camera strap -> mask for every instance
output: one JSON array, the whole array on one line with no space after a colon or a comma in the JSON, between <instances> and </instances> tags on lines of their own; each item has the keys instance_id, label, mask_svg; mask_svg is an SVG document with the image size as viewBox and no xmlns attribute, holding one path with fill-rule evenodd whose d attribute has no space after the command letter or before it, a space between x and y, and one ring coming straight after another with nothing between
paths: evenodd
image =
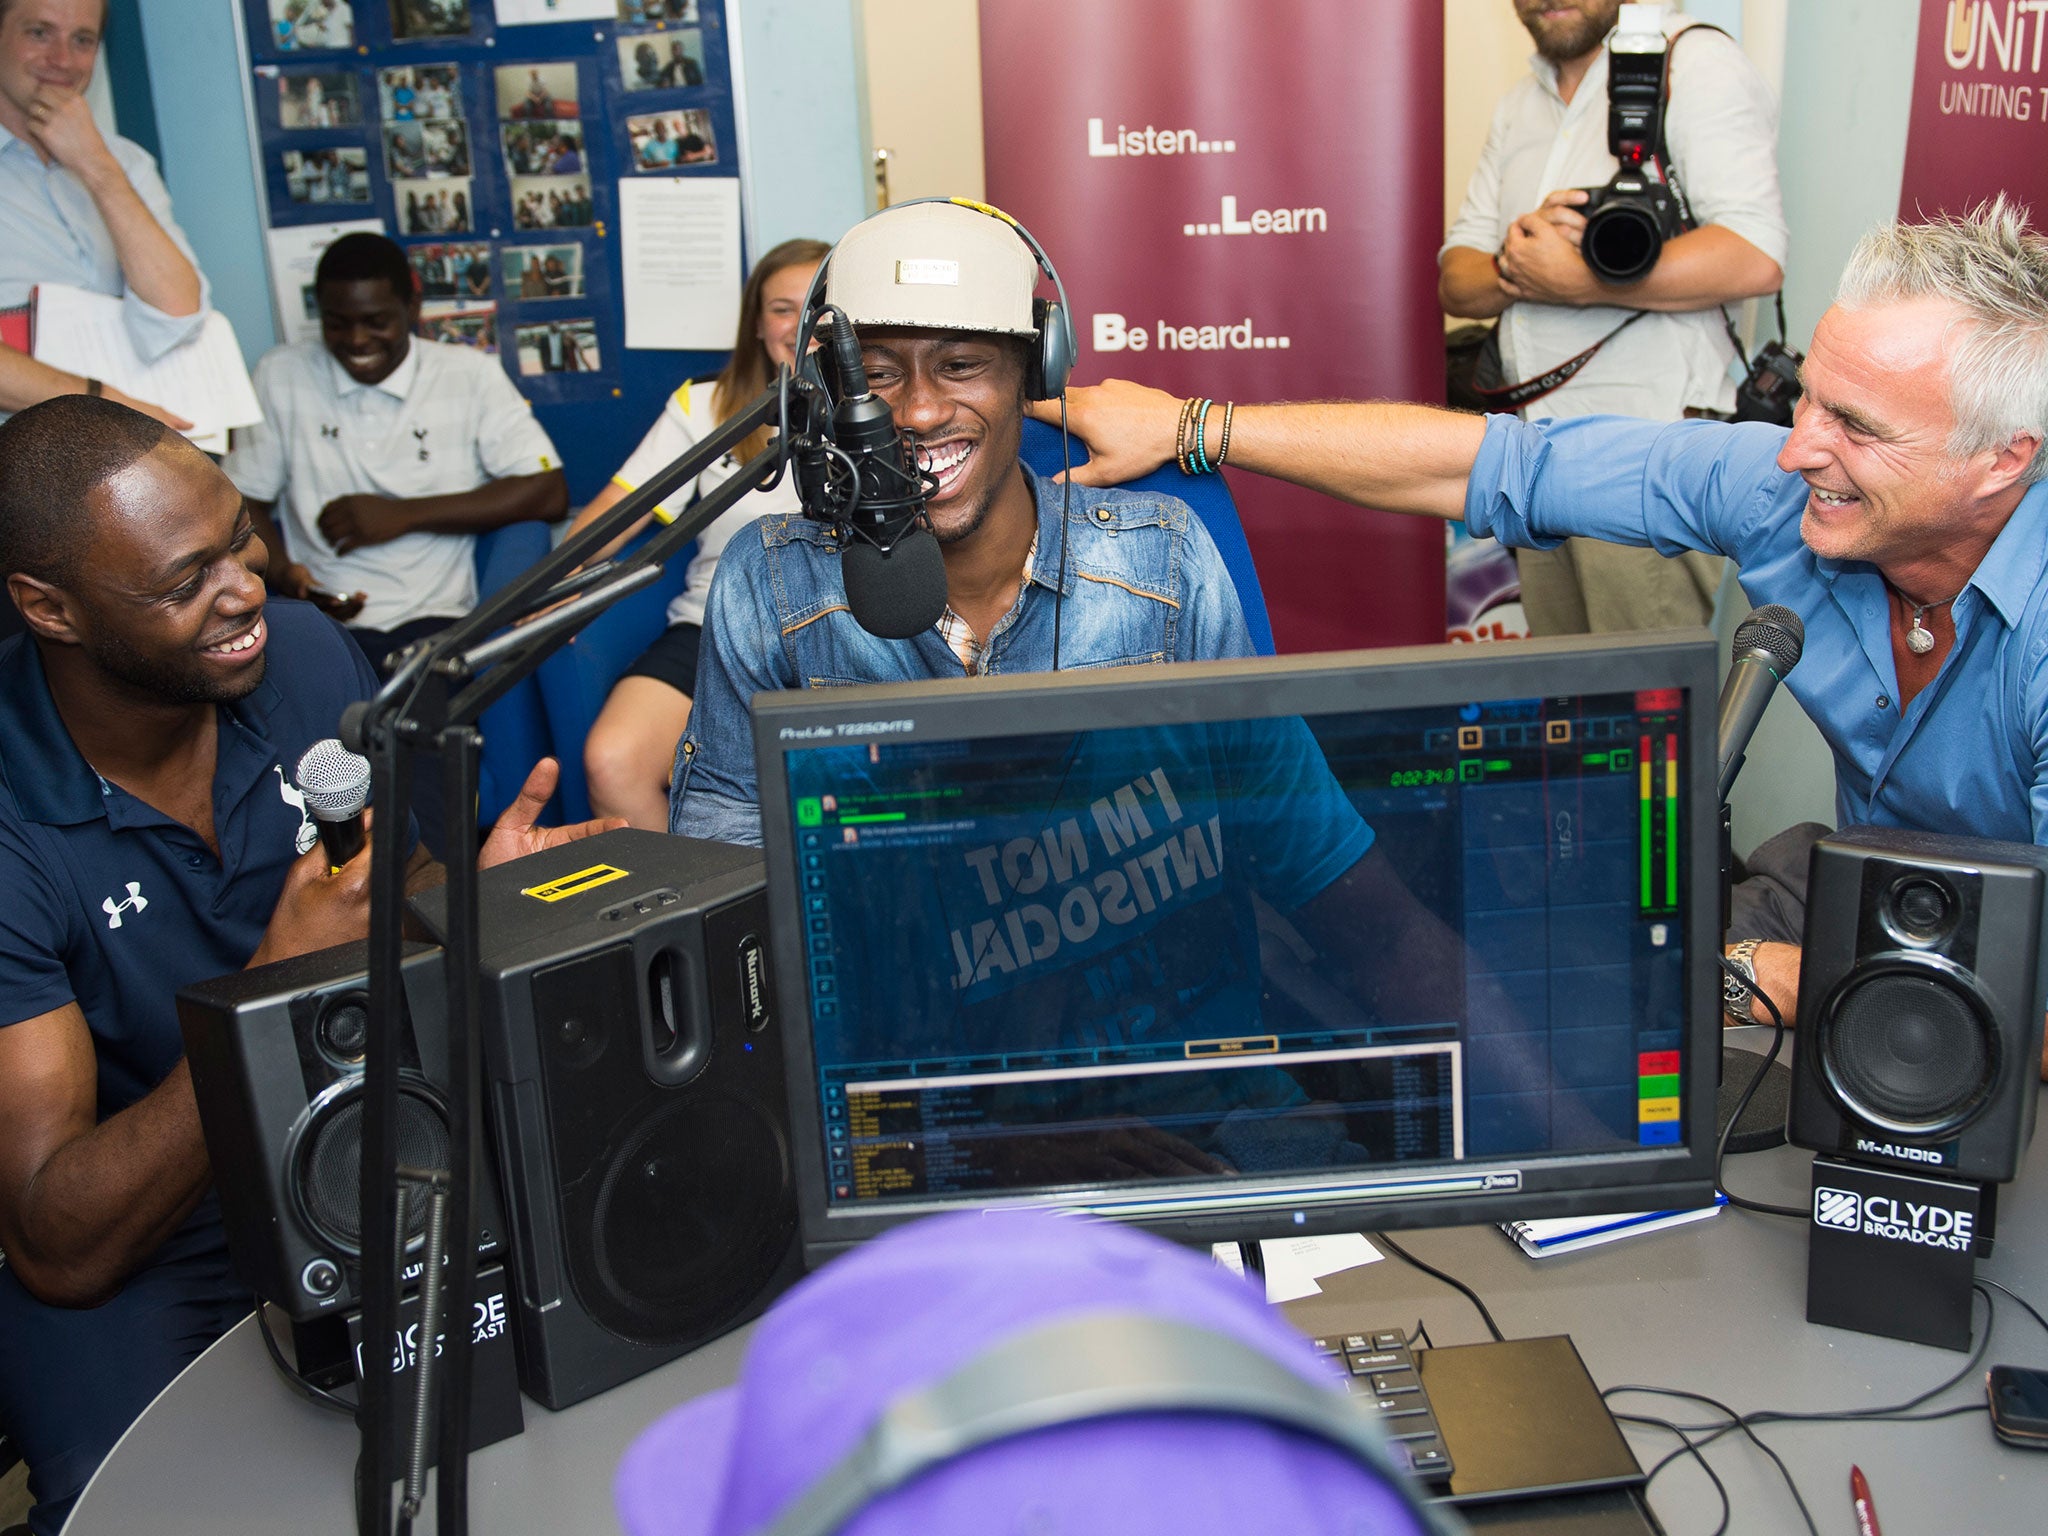
<instances>
[{"instance_id":1,"label":"camera strap","mask_svg":"<svg viewBox=\"0 0 2048 1536\"><path fill-rule=\"evenodd\" d=\"M1479 384L1475 378L1474 391L1494 411L1515 411L1555 391L1579 373L1602 348L1619 333L1643 318L1649 311L1635 311L1585 349L1538 375L1514 384L1492 387ZM1497 358L1497 330L1490 342Z\"/></svg>"}]
</instances>

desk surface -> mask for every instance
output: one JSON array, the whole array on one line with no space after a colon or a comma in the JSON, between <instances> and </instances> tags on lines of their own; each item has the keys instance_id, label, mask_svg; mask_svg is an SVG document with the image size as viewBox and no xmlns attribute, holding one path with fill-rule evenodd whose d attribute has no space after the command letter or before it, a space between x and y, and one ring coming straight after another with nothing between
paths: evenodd
<instances>
[{"instance_id":1,"label":"desk surface","mask_svg":"<svg viewBox=\"0 0 2048 1536\"><path fill-rule=\"evenodd\" d=\"M1727 1210L1710 1220L1574 1254L1530 1261L1493 1227L1416 1232L1399 1238L1411 1251L1476 1288L1509 1336L1570 1332L1598 1385L1655 1384L1700 1391L1742 1409L1824 1411L1900 1403L1956 1372L1964 1356L1805 1323L1805 1232L1800 1222ZM116 1448L80 1502L66 1536L304 1531L341 1533L354 1529L350 1483L357 1437L350 1421L301 1401L276 1380L252 1319L235 1328L168 1387ZM1848 1466L1863 1466L1886 1529L1898 1533L2038 1531L2048 1494L2048 1454L2000 1446L1981 1413L1919 1424L1782 1424L1760 1430L1792 1470L1821 1530L1849 1530ZM482 1533L614 1530L610 1478L627 1443L666 1408L735 1380L746 1338L739 1333L559 1415L527 1403L525 1434L475 1454L470 1463L472 1526ZM1366 1318L1404 1327L1421 1318L1438 1345L1486 1338L1468 1301L1394 1258L1324 1280L1325 1295L1288 1305L1289 1317L1314 1334ZM2048 1313L2048 1130L2036 1138L2020 1182L2002 1191L1996 1253L1978 1272L2008 1285ZM1734 1531L1793 1532L1804 1528L1776 1471L1756 1448L1731 1435L1708 1452L1735 1505ZM1713 1529L1719 1504L1704 1476L1687 1460L1658 1476L1651 1503L1673 1536ZM1784 1148L1731 1160L1729 1175L1740 1194L1804 1205L1809 1154ZM2001 1296L1987 1362L2048 1363L2048 1336ZM1630 1409L1695 1424L1713 1415L1667 1400L1632 1398ZM1675 1443L1660 1431L1630 1431L1646 1467ZM1981 1378L1957 1385L1932 1407L1982 1401Z\"/></svg>"}]
</instances>

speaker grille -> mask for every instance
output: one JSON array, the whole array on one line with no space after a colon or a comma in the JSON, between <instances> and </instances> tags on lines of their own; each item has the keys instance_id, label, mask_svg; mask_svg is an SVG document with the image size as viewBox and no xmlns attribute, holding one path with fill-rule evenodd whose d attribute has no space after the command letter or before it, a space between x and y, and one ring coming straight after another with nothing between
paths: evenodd
<instances>
[{"instance_id":1,"label":"speaker grille","mask_svg":"<svg viewBox=\"0 0 2048 1536\"><path fill-rule=\"evenodd\" d=\"M360 1253L362 1235L360 1179L363 1100L359 1084L354 1092L330 1101L307 1128L300 1148L300 1192L308 1221L329 1243L349 1254ZM418 1089L402 1086L396 1103L398 1163L417 1168L447 1168L449 1150L447 1128L439 1106ZM426 1201L412 1201L407 1228L408 1244L423 1236L426 1223Z\"/></svg>"},{"instance_id":2,"label":"speaker grille","mask_svg":"<svg viewBox=\"0 0 2048 1536\"><path fill-rule=\"evenodd\" d=\"M1822 1054L1837 1094L1851 1112L1878 1125L1910 1134L1937 1135L1958 1130L1984 1102L1996 1072L1991 1027L1973 1000L1950 985L1922 974L1890 970L1866 974L1845 988L1834 1008Z\"/></svg>"},{"instance_id":3,"label":"speaker grille","mask_svg":"<svg viewBox=\"0 0 2048 1536\"><path fill-rule=\"evenodd\" d=\"M633 1130L605 1166L591 1209L592 1250L588 1256L590 1286L578 1286L592 1315L607 1328L638 1343L659 1344L703 1336L753 1299L779 1266L794 1232L794 1212L786 1144L778 1127L758 1107L732 1096L707 1091L672 1100Z\"/></svg>"}]
</instances>

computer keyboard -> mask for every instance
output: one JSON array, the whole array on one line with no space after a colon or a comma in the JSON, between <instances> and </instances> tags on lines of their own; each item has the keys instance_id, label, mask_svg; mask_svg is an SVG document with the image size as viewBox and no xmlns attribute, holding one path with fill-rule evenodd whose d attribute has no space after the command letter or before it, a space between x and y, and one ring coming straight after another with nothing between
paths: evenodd
<instances>
[{"instance_id":1,"label":"computer keyboard","mask_svg":"<svg viewBox=\"0 0 2048 1536\"><path fill-rule=\"evenodd\" d=\"M1316 1337L1312 1341L1318 1353L1341 1363L1346 1370L1349 1389L1363 1410L1376 1416L1390 1443L1405 1456L1415 1474L1429 1484L1447 1483L1454 1469L1408 1343L1408 1332L1398 1328Z\"/></svg>"}]
</instances>

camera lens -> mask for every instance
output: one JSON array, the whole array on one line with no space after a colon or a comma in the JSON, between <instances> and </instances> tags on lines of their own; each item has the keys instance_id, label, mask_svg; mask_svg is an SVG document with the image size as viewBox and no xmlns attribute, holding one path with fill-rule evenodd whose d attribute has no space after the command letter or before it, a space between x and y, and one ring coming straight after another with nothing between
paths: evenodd
<instances>
[{"instance_id":1,"label":"camera lens","mask_svg":"<svg viewBox=\"0 0 2048 1536\"><path fill-rule=\"evenodd\" d=\"M1638 202L1616 198L1599 208L1588 220L1582 239L1582 254L1589 268L1603 281L1611 283L1632 282L1644 276L1656 265L1664 238L1652 213Z\"/></svg>"}]
</instances>

